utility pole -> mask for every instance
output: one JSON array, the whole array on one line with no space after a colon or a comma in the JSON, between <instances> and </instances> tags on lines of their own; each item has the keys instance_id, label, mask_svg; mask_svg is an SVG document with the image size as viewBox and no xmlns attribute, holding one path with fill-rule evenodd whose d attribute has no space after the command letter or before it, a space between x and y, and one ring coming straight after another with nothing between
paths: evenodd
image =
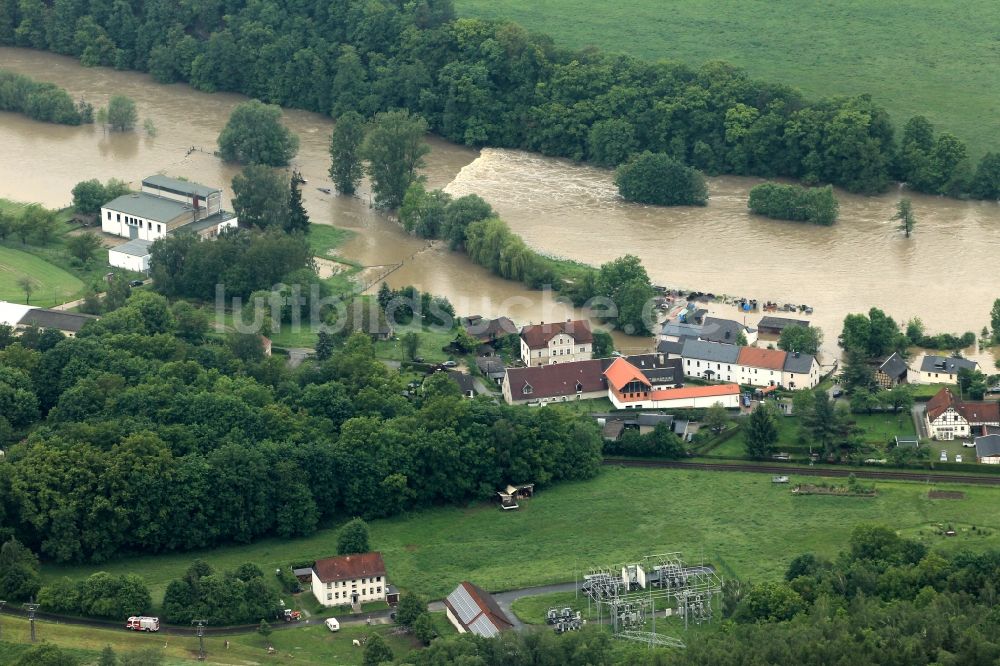
<instances>
[{"instance_id":1,"label":"utility pole","mask_svg":"<svg viewBox=\"0 0 1000 666\"><path fill-rule=\"evenodd\" d=\"M203 662L206 658L206 655L204 647L204 629L208 621L201 619L195 619L191 622L197 626L197 635L199 639L199 649L198 660Z\"/></svg>"},{"instance_id":2,"label":"utility pole","mask_svg":"<svg viewBox=\"0 0 1000 666\"><path fill-rule=\"evenodd\" d=\"M0 600L0 614L2 614L3 609L6 605L8 603L4 600ZM3 635L1 634L0 634L1 637Z\"/></svg>"},{"instance_id":3,"label":"utility pole","mask_svg":"<svg viewBox=\"0 0 1000 666\"><path fill-rule=\"evenodd\" d=\"M37 603L32 602L30 603L25 603L23 608L27 609L30 626L30 638L31 642L36 642L35 617L35 613L39 606Z\"/></svg>"}]
</instances>

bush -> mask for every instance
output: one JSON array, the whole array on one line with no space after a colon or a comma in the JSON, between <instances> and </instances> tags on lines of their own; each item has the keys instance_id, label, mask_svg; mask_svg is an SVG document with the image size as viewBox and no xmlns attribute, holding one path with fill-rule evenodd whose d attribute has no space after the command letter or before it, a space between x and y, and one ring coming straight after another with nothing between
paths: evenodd
<instances>
[{"instance_id":1,"label":"bush","mask_svg":"<svg viewBox=\"0 0 1000 666\"><path fill-rule=\"evenodd\" d=\"M665 153L654 153L647 151L640 154L618 168L615 174L615 182L622 197L630 201L641 203L667 206L688 205L706 205L708 197L707 186L703 175L695 169L687 166Z\"/></svg>"},{"instance_id":2,"label":"bush","mask_svg":"<svg viewBox=\"0 0 1000 666\"><path fill-rule=\"evenodd\" d=\"M752 188L749 195L748 206L752 212L769 218L796 221L804 221L822 225L832 225L837 218L839 207L831 186L819 188L808 188L797 185L785 185L774 183L763 183Z\"/></svg>"}]
</instances>

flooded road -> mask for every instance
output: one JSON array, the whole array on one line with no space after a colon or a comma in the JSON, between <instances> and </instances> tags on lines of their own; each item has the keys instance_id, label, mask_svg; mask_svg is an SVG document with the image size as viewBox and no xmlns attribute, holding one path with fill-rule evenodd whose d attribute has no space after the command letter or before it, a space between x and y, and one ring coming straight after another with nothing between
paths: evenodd
<instances>
[{"instance_id":1,"label":"flooded road","mask_svg":"<svg viewBox=\"0 0 1000 666\"><path fill-rule=\"evenodd\" d=\"M825 350L833 352L843 315L878 305L901 322L918 314L930 332L980 330L988 321L991 301L1000 295L1000 280L993 275L1000 258L1000 207L996 203L964 202L911 194L918 222L913 239L904 239L890 220L899 192L868 198L839 193L840 221L831 228L772 221L748 215L745 205L747 191L759 180L727 177L711 179L708 207L668 209L629 204L619 199L608 171L516 151L485 149L481 152L432 138L425 172L430 187L445 187L456 196L474 191L488 200L533 249L597 265L626 253L638 254L656 284L814 306L812 320L826 331ZM137 185L144 176L161 172L223 187L227 192L237 168L214 157L215 142L233 107L246 98L237 95L201 93L181 84L160 85L144 74L83 67L70 58L30 50L0 48L0 67L57 84L97 106L104 106L111 94L125 94L136 101L141 119L152 118L158 136L150 139L141 132L111 135L94 126L70 127L39 123L15 114L0 113L0 196L54 206L68 205L72 186L80 180L119 178ZM493 276L443 245L407 236L394 221L370 209L365 185L358 199L325 195L316 188L329 187L327 150L332 123L327 116L286 109L285 122L302 140L294 164L308 181L303 196L313 223L332 224L357 232L338 252L366 266L403 265L386 279L393 287L408 284L450 298L460 313L507 314L521 323L565 318L574 312L561 306L546 310L542 295ZM620 339L618 343L633 348L645 342Z\"/></svg>"}]
</instances>

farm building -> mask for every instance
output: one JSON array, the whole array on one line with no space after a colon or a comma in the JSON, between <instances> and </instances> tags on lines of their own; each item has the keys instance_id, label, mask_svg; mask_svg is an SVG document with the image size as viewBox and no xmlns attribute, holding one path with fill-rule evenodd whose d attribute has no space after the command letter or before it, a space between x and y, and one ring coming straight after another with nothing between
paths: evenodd
<instances>
[{"instance_id":1,"label":"farm building","mask_svg":"<svg viewBox=\"0 0 1000 666\"><path fill-rule=\"evenodd\" d=\"M462 582L445 600L446 616L459 633L471 633L486 638L497 637L501 632L512 628L513 624L508 618L491 595L469 582Z\"/></svg>"},{"instance_id":2,"label":"farm building","mask_svg":"<svg viewBox=\"0 0 1000 666\"><path fill-rule=\"evenodd\" d=\"M149 269L151 241L135 238L108 250L108 261L111 266L141 273L148 273Z\"/></svg>"},{"instance_id":3,"label":"farm building","mask_svg":"<svg viewBox=\"0 0 1000 666\"><path fill-rule=\"evenodd\" d=\"M790 326L810 327L810 321L774 316L765 316L759 321L757 329L760 334L771 335L780 335L783 330Z\"/></svg>"},{"instance_id":4,"label":"farm building","mask_svg":"<svg viewBox=\"0 0 1000 666\"><path fill-rule=\"evenodd\" d=\"M0 301L0 323L10 326L16 331L32 327L58 330L69 337L74 337L88 323L99 318L95 316L58 310L54 310Z\"/></svg>"},{"instance_id":5,"label":"farm building","mask_svg":"<svg viewBox=\"0 0 1000 666\"><path fill-rule=\"evenodd\" d=\"M1000 464L1000 435L994 434L990 434L974 438L977 462L985 464Z\"/></svg>"}]
</instances>

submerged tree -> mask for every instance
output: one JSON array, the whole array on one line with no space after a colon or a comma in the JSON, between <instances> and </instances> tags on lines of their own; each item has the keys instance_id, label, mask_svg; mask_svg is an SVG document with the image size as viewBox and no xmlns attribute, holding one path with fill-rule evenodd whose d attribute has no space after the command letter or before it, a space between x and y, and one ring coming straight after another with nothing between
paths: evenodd
<instances>
[{"instance_id":1,"label":"submerged tree","mask_svg":"<svg viewBox=\"0 0 1000 666\"><path fill-rule=\"evenodd\" d=\"M330 148L331 163L329 174L338 192L344 194L353 194L361 181L363 173L360 151L365 135L364 119L356 112L350 111L338 117L332 134Z\"/></svg>"},{"instance_id":2,"label":"submerged tree","mask_svg":"<svg viewBox=\"0 0 1000 666\"><path fill-rule=\"evenodd\" d=\"M121 95L114 95L110 99L107 109L107 121L113 130L118 131L129 131L133 130L138 119L138 114L135 103L131 98Z\"/></svg>"},{"instance_id":3,"label":"submerged tree","mask_svg":"<svg viewBox=\"0 0 1000 666\"><path fill-rule=\"evenodd\" d=\"M906 237L909 238L916 223L915 217L913 214L911 202L909 198L903 198L897 203L896 212L891 219L899 222L899 229L904 231Z\"/></svg>"}]
</instances>

